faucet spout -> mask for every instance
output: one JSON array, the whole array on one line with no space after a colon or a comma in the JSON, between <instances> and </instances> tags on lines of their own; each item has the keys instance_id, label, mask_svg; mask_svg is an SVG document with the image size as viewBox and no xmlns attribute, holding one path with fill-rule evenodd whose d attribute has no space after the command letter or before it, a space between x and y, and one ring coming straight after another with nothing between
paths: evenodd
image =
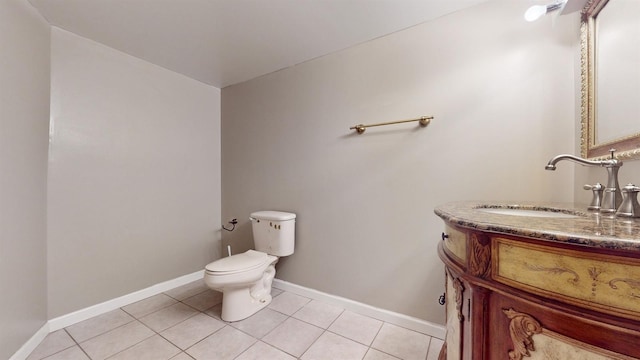
<instances>
[{"instance_id":1,"label":"faucet spout","mask_svg":"<svg viewBox=\"0 0 640 360\"><path fill-rule=\"evenodd\" d=\"M552 171L556 170L556 164L563 160L570 160L577 163L588 166L601 166L605 167L607 166L611 166L619 162L621 167L622 163L621 161L615 159L597 160L589 160L578 157L573 155L567 154L562 154L556 156L551 159L545 167L546 170L550 170Z\"/></svg>"},{"instance_id":2,"label":"faucet spout","mask_svg":"<svg viewBox=\"0 0 640 360\"><path fill-rule=\"evenodd\" d=\"M557 163L563 160L569 160L587 166L598 166L606 168L608 176L607 185L604 190L605 194L600 211L603 212L615 212L622 201L622 195L618 180L618 174L619 168L623 165L622 161L614 158L614 149L612 149L610 158L602 160L590 160L567 154L558 155L552 158L545 167L546 170L555 171Z\"/></svg>"}]
</instances>

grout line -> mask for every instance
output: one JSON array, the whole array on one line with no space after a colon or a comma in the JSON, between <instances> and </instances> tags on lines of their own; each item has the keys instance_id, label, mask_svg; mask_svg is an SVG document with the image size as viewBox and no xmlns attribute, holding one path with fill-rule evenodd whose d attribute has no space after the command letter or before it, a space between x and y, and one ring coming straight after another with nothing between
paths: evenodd
<instances>
[{"instance_id":1,"label":"grout line","mask_svg":"<svg viewBox=\"0 0 640 360\"><path fill-rule=\"evenodd\" d=\"M234 357L234 359L236 359L246 352L258 342L259 340L256 339L256 341L248 347L241 352L241 353Z\"/></svg>"},{"instance_id":2,"label":"grout line","mask_svg":"<svg viewBox=\"0 0 640 360\"><path fill-rule=\"evenodd\" d=\"M182 351L186 353L188 349L189 349L193 347L202 342L213 335L219 332L226 327L230 325L226 324L224 324L226 325L218 329L210 334L206 336L202 339L196 342L185 349L183 350ZM187 355L191 356L187 353Z\"/></svg>"},{"instance_id":3,"label":"grout line","mask_svg":"<svg viewBox=\"0 0 640 360\"><path fill-rule=\"evenodd\" d=\"M198 343L204 340L217 332L226 326L227 325L225 325L209 334L195 343L191 345L185 349L183 349L179 346L164 336L159 332L157 332L157 335L164 339L171 344L180 350L181 353L183 353L193 359L190 355L186 353L186 350L194 346ZM163 332L176 326L198 315L199 314L196 314L174 325L173 325L166 329L162 330ZM215 307L215 305L210 308L209 308L204 311L199 311L199 313L212 318L212 319L219 320L214 317L207 314L204 312L206 311L214 307ZM177 356L180 354L176 355Z\"/></svg>"},{"instance_id":4,"label":"grout line","mask_svg":"<svg viewBox=\"0 0 640 360\"><path fill-rule=\"evenodd\" d=\"M342 308L342 310L331 323L327 326L327 330L329 330L329 329L338 319L339 318L343 315L346 310L347 309Z\"/></svg>"},{"instance_id":5,"label":"grout line","mask_svg":"<svg viewBox=\"0 0 640 360\"><path fill-rule=\"evenodd\" d=\"M430 337L429 339L429 343L427 347L426 355L428 358L429 352L430 351L433 341L433 337Z\"/></svg>"},{"instance_id":6,"label":"grout line","mask_svg":"<svg viewBox=\"0 0 640 360\"><path fill-rule=\"evenodd\" d=\"M172 296L166 292L169 292L167 291L161 293L163 294L170 297L175 300L181 302L188 299L199 295L213 289L206 288L199 292L182 299ZM186 284L182 286L189 285L187 284ZM217 290L212 290L215 291Z\"/></svg>"},{"instance_id":7,"label":"grout line","mask_svg":"<svg viewBox=\"0 0 640 360\"><path fill-rule=\"evenodd\" d=\"M47 354L37 359L33 359L36 360L42 360L60 353L69 349L77 345L78 345L76 341L67 332L67 335L71 338L75 345L71 345L65 348L59 350L53 353L49 354Z\"/></svg>"},{"instance_id":8,"label":"grout line","mask_svg":"<svg viewBox=\"0 0 640 360\"><path fill-rule=\"evenodd\" d=\"M80 342L75 339L68 331L67 329L73 325L70 325L64 328L63 329L69 333L72 339L81 347L81 343L84 343L90 340L109 332L129 324L132 322L139 320L125 312L128 316L131 316L131 320L128 321L118 326L114 327L95 335L88 338ZM94 317L83 321L86 321L101 315L98 315Z\"/></svg>"},{"instance_id":9,"label":"grout line","mask_svg":"<svg viewBox=\"0 0 640 360\"><path fill-rule=\"evenodd\" d=\"M155 335L157 335L157 333L152 329L147 326L147 325L136 319L138 322L150 330L153 334L141 340L134 344L106 357L104 360L107 360L121 353L130 349L147 340L151 338Z\"/></svg>"},{"instance_id":10,"label":"grout line","mask_svg":"<svg viewBox=\"0 0 640 360\"><path fill-rule=\"evenodd\" d=\"M162 338L162 339L166 340L166 341L180 350L180 352L184 352L185 351L176 344L172 342L160 333L158 333L156 334Z\"/></svg>"},{"instance_id":11,"label":"grout line","mask_svg":"<svg viewBox=\"0 0 640 360\"><path fill-rule=\"evenodd\" d=\"M80 344L70 333L66 328L61 329L64 330L67 334L74 342L79 349L86 355L88 359L92 359L82 346L80 346Z\"/></svg>"},{"instance_id":12,"label":"grout line","mask_svg":"<svg viewBox=\"0 0 640 360\"><path fill-rule=\"evenodd\" d=\"M369 350L373 350L384 354L389 356L390 357L394 358L392 359L402 360L402 358L400 358L394 355L390 354L387 352L378 349L373 347L369 347ZM428 351L427 354L428 356Z\"/></svg>"},{"instance_id":13,"label":"grout line","mask_svg":"<svg viewBox=\"0 0 640 360\"><path fill-rule=\"evenodd\" d=\"M131 313L126 310L125 309L126 306L120 307L121 310L133 317L137 320L141 320L140 319L150 315L174 305L180 302L163 293L161 293L146 298L129 305L133 305L134 304L151 298L160 295L164 295L175 301L175 302L169 304L156 309L148 313L142 314L144 315L139 315L137 316Z\"/></svg>"},{"instance_id":14,"label":"grout line","mask_svg":"<svg viewBox=\"0 0 640 360\"><path fill-rule=\"evenodd\" d=\"M327 330L323 330L323 332L307 347L302 353L299 357L301 359L309 350L322 336L326 331Z\"/></svg>"},{"instance_id":15,"label":"grout line","mask_svg":"<svg viewBox=\"0 0 640 360\"><path fill-rule=\"evenodd\" d=\"M379 335L386 322L383 321L379 328L378 329L369 346L372 347L375 342L375 341ZM378 350L377 348L376 350Z\"/></svg>"}]
</instances>

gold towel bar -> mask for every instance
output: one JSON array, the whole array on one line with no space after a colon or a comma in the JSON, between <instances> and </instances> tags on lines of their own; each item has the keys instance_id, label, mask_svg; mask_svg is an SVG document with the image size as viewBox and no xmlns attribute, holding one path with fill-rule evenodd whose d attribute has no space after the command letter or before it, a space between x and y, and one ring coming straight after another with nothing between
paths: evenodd
<instances>
[{"instance_id":1,"label":"gold towel bar","mask_svg":"<svg viewBox=\"0 0 640 360\"><path fill-rule=\"evenodd\" d=\"M429 123L433 118L433 116L424 116L419 118L414 119L402 120L388 122L366 125L360 124L350 127L350 130L356 130L360 134L364 133L367 127L372 127L388 125L402 123L410 122L419 121L420 125L424 127L429 124Z\"/></svg>"}]
</instances>

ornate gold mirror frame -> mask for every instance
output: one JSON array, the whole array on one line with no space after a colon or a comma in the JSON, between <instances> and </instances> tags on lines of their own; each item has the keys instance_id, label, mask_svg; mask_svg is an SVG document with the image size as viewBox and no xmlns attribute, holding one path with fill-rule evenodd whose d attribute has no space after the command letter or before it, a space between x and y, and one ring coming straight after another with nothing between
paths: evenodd
<instances>
[{"instance_id":1,"label":"ornate gold mirror frame","mask_svg":"<svg viewBox=\"0 0 640 360\"><path fill-rule=\"evenodd\" d=\"M597 97L597 80L596 65L597 27L596 20L599 13L610 0L590 0L582 11L581 30L581 119L582 124L581 139L581 149L583 158L599 159L608 157L610 148L616 149L616 158L623 159L640 159L640 133L632 133L608 142L598 143L596 135L597 121L604 121L604 119L598 119L596 115Z\"/></svg>"}]
</instances>

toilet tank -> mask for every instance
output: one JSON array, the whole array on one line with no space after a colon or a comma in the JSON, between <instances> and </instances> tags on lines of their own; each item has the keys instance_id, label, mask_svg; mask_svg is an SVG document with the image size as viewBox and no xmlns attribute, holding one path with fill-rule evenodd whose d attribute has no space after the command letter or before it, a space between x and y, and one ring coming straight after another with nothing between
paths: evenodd
<instances>
[{"instance_id":1,"label":"toilet tank","mask_svg":"<svg viewBox=\"0 0 640 360\"><path fill-rule=\"evenodd\" d=\"M295 229L295 222L296 214L286 212L274 211L259 211L251 214L250 219L252 223L252 227L255 249L268 254L276 256L286 256L291 255L294 251Z\"/></svg>"}]
</instances>

